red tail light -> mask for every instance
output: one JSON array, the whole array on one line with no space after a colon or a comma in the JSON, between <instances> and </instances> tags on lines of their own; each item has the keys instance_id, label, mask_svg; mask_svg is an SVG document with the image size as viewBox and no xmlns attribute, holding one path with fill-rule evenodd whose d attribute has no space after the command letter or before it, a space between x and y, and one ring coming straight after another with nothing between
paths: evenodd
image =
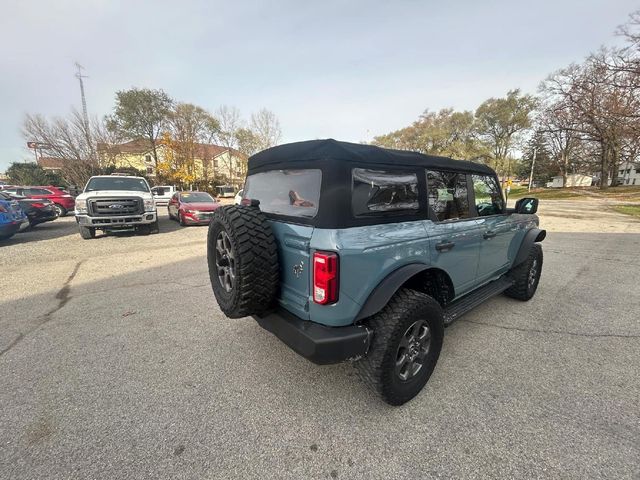
<instances>
[{"instance_id":1,"label":"red tail light","mask_svg":"<svg viewBox=\"0 0 640 480\"><path fill-rule=\"evenodd\" d=\"M339 269L338 254L331 252L315 252L313 258L313 299L315 303L324 305L337 302L338 298L338 279Z\"/></svg>"}]
</instances>

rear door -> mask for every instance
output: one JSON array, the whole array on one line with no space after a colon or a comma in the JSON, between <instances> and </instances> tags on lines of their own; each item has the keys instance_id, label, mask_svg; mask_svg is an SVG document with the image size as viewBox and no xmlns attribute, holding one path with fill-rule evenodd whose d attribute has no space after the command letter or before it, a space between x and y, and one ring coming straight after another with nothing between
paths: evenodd
<instances>
[{"instance_id":1,"label":"rear door","mask_svg":"<svg viewBox=\"0 0 640 480\"><path fill-rule=\"evenodd\" d=\"M451 279L454 287L456 298L473 289L477 281L477 268L482 237L482 231L473 213L470 202L470 194L468 186L468 174L430 169L426 172L427 176L427 186L428 204L430 220L426 220L426 229L429 235L431 264L447 273Z\"/></svg>"},{"instance_id":2,"label":"rear door","mask_svg":"<svg viewBox=\"0 0 640 480\"><path fill-rule=\"evenodd\" d=\"M307 224L317 215L322 177L322 172L318 169L290 169L266 171L249 175L246 180L244 198L260 200L260 209L269 216L272 228L277 244L280 268L280 296L279 301L282 306L299 317L309 319L309 308L311 273L310 250L310 241L315 227ZM282 217L287 217L285 221Z\"/></svg>"}]
</instances>

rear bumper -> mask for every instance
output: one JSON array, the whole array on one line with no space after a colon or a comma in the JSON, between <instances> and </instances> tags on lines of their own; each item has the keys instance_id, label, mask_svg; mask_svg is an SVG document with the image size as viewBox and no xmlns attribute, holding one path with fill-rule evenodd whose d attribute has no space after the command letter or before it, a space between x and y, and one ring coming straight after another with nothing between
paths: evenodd
<instances>
[{"instance_id":1,"label":"rear bumper","mask_svg":"<svg viewBox=\"0 0 640 480\"><path fill-rule=\"evenodd\" d=\"M354 325L343 327L330 327L309 321L302 320L287 311L281 309L262 317L253 316L260 326L274 334L294 351L316 364L330 364L342 362L348 360L356 360L366 355L369 348L373 332L362 325Z\"/></svg>"}]
</instances>

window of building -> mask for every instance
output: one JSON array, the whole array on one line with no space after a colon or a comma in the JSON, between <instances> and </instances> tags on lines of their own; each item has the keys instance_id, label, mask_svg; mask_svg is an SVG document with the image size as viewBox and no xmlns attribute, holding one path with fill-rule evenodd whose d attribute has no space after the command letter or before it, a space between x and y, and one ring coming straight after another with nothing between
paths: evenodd
<instances>
[{"instance_id":1,"label":"window of building","mask_svg":"<svg viewBox=\"0 0 640 480\"><path fill-rule=\"evenodd\" d=\"M369 169L357 168L352 170L352 209L355 216L369 215L381 212L406 211L414 211L419 209L417 174L408 172L392 172Z\"/></svg>"},{"instance_id":2,"label":"window of building","mask_svg":"<svg viewBox=\"0 0 640 480\"><path fill-rule=\"evenodd\" d=\"M147 155L145 156L145 160L147 163L151 163L152 159L151 155Z\"/></svg>"},{"instance_id":3,"label":"window of building","mask_svg":"<svg viewBox=\"0 0 640 480\"><path fill-rule=\"evenodd\" d=\"M487 175L474 175L472 177L474 187L475 205L478 216L484 216L500 214L504 212L504 201L500 187L495 178Z\"/></svg>"},{"instance_id":4,"label":"window of building","mask_svg":"<svg viewBox=\"0 0 640 480\"><path fill-rule=\"evenodd\" d=\"M428 170L427 173L427 186L428 202L430 214L440 221L469 218L470 214L468 196L467 179L466 174L453 172Z\"/></svg>"},{"instance_id":5,"label":"window of building","mask_svg":"<svg viewBox=\"0 0 640 480\"><path fill-rule=\"evenodd\" d=\"M147 174L153 174L153 167L147 166L146 169Z\"/></svg>"}]
</instances>

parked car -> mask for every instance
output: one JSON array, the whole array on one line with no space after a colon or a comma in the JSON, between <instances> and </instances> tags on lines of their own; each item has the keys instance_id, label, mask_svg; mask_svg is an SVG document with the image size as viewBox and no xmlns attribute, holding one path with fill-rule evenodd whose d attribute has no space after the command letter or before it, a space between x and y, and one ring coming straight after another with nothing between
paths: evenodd
<instances>
[{"instance_id":1,"label":"parked car","mask_svg":"<svg viewBox=\"0 0 640 480\"><path fill-rule=\"evenodd\" d=\"M221 198L230 198L235 197L235 189L233 186L229 185L220 185L215 187L217 196Z\"/></svg>"},{"instance_id":2,"label":"parked car","mask_svg":"<svg viewBox=\"0 0 640 480\"><path fill-rule=\"evenodd\" d=\"M150 189L154 197L157 206L163 206L168 205L171 198L178 190L176 186L156 186Z\"/></svg>"},{"instance_id":3,"label":"parked car","mask_svg":"<svg viewBox=\"0 0 640 480\"><path fill-rule=\"evenodd\" d=\"M0 241L5 240L11 237L20 230L23 229L29 225L27 216L26 215L16 200L8 199L3 193L0 197Z\"/></svg>"},{"instance_id":4,"label":"parked car","mask_svg":"<svg viewBox=\"0 0 640 480\"><path fill-rule=\"evenodd\" d=\"M234 204L236 205L240 205L243 197L243 191L245 190L239 190L236 195L234 199Z\"/></svg>"},{"instance_id":5,"label":"parked car","mask_svg":"<svg viewBox=\"0 0 640 480\"><path fill-rule=\"evenodd\" d=\"M540 278L543 258L540 243L547 233L538 227L537 198L522 198L513 209L507 209L496 174L490 167L477 163L332 140L318 140L273 147L249 158L242 206L230 205L215 211L209 227L207 248L210 281L220 309L230 318L252 317L297 352L319 365L352 360L361 379L391 405L401 405L419 393L435 369L442 345L445 326L493 296L502 293L522 301L533 298Z\"/></svg>"},{"instance_id":6,"label":"parked car","mask_svg":"<svg viewBox=\"0 0 640 480\"><path fill-rule=\"evenodd\" d=\"M3 190L17 195L37 199L48 199L53 203L59 217L65 216L68 212L73 210L75 206L75 201L72 195L68 192L58 187L50 186L12 186Z\"/></svg>"},{"instance_id":7,"label":"parked car","mask_svg":"<svg viewBox=\"0 0 640 480\"><path fill-rule=\"evenodd\" d=\"M208 224L214 211L220 207L220 203L209 194L205 192L189 191L184 192L178 192L173 195L168 205L168 212L170 219L178 220L181 226L192 225L204 225Z\"/></svg>"},{"instance_id":8,"label":"parked car","mask_svg":"<svg viewBox=\"0 0 640 480\"><path fill-rule=\"evenodd\" d=\"M45 199L31 199L6 192L0 191L0 198L4 198L8 200L16 200L26 215L28 219L29 226L33 227L39 224L57 219L58 215L53 203L49 200Z\"/></svg>"},{"instance_id":9,"label":"parked car","mask_svg":"<svg viewBox=\"0 0 640 480\"><path fill-rule=\"evenodd\" d=\"M133 229L137 232L146 234L159 232L157 213L155 201L145 178L118 174L91 177L87 183L82 194L76 198L76 219L81 237L85 239L95 238L96 230L109 231L127 229Z\"/></svg>"}]
</instances>

